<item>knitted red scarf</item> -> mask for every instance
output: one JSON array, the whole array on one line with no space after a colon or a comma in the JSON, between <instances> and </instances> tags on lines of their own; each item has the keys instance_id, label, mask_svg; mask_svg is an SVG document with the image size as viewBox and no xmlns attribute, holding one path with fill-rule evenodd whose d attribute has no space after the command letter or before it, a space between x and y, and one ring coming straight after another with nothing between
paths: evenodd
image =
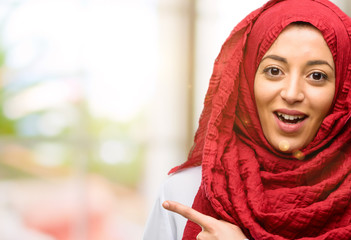
<instances>
[{"instance_id":1,"label":"knitted red scarf","mask_svg":"<svg viewBox=\"0 0 351 240\"><path fill-rule=\"evenodd\" d=\"M202 182L193 204L193 208L203 213L239 225L249 239L351 239L351 129L350 122L351 95L350 91L351 75L351 19L328 0L272 0L261 8L253 12L238 24L224 44L215 64L195 139L194 146L187 162L171 171L175 172L191 166L202 165ZM262 57L283 29L291 23L298 21L309 22L321 31L333 55L336 71L336 91L332 109L323 122L315 138L307 147L288 156L276 150L266 141L261 128L256 109L253 92L254 75ZM195 239L201 228L188 220L183 239Z\"/></svg>"}]
</instances>

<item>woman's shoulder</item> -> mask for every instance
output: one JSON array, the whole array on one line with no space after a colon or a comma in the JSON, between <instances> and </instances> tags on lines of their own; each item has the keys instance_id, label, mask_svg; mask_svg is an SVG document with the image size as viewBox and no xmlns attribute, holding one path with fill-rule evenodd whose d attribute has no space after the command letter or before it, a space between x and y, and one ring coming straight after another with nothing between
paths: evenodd
<instances>
[{"instance_id":1,"label":"woman's shoulder","mask_svg":"<svg viewBox=\"0 0 351 240\"><path fill-rule=\"evenodd\" d=\"M201 182L201 167L192 167L173 174L166 180L163 186L162 190L165 200L171 200L180 202L186 205L192 205L193 200L197 192Z\"/></svg>"},{"instance_id":2,"label":"woman's shoulder","mask_svg":"<svg viewBox=\"0 0 351 240\"><path fill-rule=\"evenodd\" d=\"M166 179L165 185L170 185L182 183L184 182L195 181L200 183L201 179L201 170L202 170L201 166L196 166L198 167L193 167L187 168L178 172L171 174L167 180Z\"/></svg>"},{"instance_id":3,"label":"woman's shoulder","mask_svg":"<svg viewBox=\"0 0 351 240\"><path fill-rule=\"evenodd\" d=\"M176 201L188 206L191 206L199 188L201 181L201 167L193 167L171 175L163 184L160 190L158 197L155 202L153 209L150 214L145 229L144 240L160 240L167 239L178 240L182 239L183 232L187 221L184 217L173 212L170 212L164 209L161 205L165 200L169 200Z\"/></svg>"}]
</instances>

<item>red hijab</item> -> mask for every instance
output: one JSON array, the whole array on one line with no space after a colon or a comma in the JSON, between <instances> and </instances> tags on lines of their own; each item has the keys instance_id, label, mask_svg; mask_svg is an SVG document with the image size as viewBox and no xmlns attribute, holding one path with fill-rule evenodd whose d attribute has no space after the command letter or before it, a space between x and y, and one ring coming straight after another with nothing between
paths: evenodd
<instances>
[{"instance_id":1,"label":"red hijab","mask_svg":"<svg viewBox=\"0 0 351 240\"><path fill-rule=\"evenodd\" d=\"M337 7L327 0L272 0L259 9L253 12L236 26L224 44L215 64L195 139L194 145L187 162L171 171L175 172L191 166L202 165L202 182L193 204L193 208L203 213L238 225L250 239L351 239L351 128L349 119L351 115L351 94L349 90L351 82L351 37L351 19ZM332 108L321 125L314 140L306 147L290 155L284 154L273 148L265 138L258 118L253 91L255 73L262 57L285 27L292 22L308 22L320 30L331 51L334 59L336 72L336 91ZM188 220L183 239L195 239L201 228Z\"/></svg>"}]
</instances>

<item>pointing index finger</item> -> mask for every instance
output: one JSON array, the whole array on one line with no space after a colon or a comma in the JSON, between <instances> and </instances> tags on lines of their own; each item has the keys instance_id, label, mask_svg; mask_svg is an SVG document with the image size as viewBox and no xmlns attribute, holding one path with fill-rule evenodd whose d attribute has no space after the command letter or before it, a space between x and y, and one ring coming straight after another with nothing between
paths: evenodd
<instances>
[{"instance_id":1,"label":"pointing index finger","mask_svg":"<svg viewBox=\"0 0 351 240\"><path fill-rule=\"evenodd\" d=\"M166 201L162 204L165 209L166 209L181 215L191 221L199 225L203 228L208 230L213 228L213 224L215 219L209 216L203 214L197 211L190 207L184 205L180 203L172 201Z\"/></svg>"}]
</instances>

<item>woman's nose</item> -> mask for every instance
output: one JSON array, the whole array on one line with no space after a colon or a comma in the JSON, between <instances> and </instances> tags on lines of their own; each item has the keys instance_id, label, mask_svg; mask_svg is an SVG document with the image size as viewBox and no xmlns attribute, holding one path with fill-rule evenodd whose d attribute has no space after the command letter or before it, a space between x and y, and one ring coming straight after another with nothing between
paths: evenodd
<instances>
[{"instance_id":1,"label":"woman's nose","mask_svg":"<svg viewBox=\"0 0 351 240\"><path fill-rule=\"evenodd\" d=\"M284 101L285 101L289 104L293 104L298 102L302 102L303 101L305 97L303 91L303 84L299 78L297 77L291 77L293 78L286 79L286 82L280 94L280 95Z\"/></svg>"}]
</instances>

